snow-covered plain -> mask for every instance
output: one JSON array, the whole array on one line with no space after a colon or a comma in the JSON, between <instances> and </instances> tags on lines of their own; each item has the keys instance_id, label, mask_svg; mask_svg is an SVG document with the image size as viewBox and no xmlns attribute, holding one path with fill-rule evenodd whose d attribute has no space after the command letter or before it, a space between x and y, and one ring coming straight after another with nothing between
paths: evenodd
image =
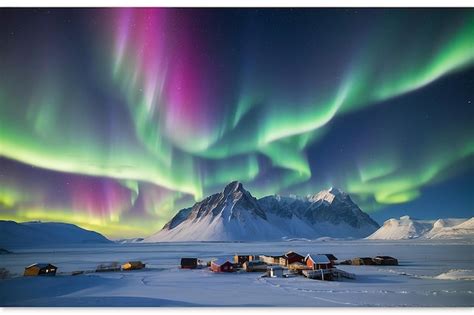
<instances>
[{"instance_id":1,"label":"snow-covered plain","mask_svg":"<svg viewBox=\"0 0 474 315\"><path fill-rule=\"evenodd\" d=\"M181 243L76 245L64 248L11 249L14 253L1 256L0 266L17 275L10 279L0 281L0 306L294 306L474 306L474 245L473 241L421 240L377 241L372 240L330 241L299 241L228 243L217 242L201 243ZM400 266L339 266L339 268L357 274L357 279L331 282L310 280L300 276L291 278L261 278L259 273L214 274L206 269L194 270L182 270L178 268L180 257L198 257L204 259L228 257L236 253L255 253L280 254L292 250L302 253L333 253L341 260L361 256L390 255L399 259ZM91 273L75 276L66 275L74 270L93 270L99 263L115 261L122 262L128 260L141 260L147 264L146 270L108 273ZM23 267L34 262L50 262L59 267L57 277L22 277Z\"/></svg>"}]
</instances>

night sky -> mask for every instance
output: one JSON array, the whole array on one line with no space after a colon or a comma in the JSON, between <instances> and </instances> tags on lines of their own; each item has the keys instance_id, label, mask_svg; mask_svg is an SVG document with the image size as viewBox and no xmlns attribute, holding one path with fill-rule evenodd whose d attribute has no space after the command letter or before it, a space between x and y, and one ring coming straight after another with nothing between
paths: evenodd
<instances>
[{"instance_id":1,"label":"night sky","mask_svg":"<svg viewBox=\"0 0 474 315\"><path fill-rule=\"evenodd\" d=\"M45 9L0 9L0 219L20 221L42 220L70 222L115 238L149 235L162 227L178 210L222 189L230 181L239 180L256 198L271 194L311 194L333 186L348 192L363 210L379 221L407 214L417 218L472 217L474 210L474 9L73 9Z\"/></svg>"}]
</instances>

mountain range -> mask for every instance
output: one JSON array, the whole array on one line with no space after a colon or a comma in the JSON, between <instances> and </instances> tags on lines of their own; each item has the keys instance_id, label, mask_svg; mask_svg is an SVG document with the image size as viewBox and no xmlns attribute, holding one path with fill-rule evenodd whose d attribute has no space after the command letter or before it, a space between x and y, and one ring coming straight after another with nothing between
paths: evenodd
<instances>
[{"instance_id":1,"label":"mountain range","mask_svg":"<svg viewBox=\"0 0 474 315\"><path fill-rule=\"evenodd\" d=\"M188 208L180 210L160 231L146 238L122 239L115 243L169 242L178 241L272 241L298 239L364 238L370 240L439 239L474 239L474 217L469 219L455 219L419 220L406 216L385 221L382 228L355 204L348 194L336 188L331 188L313 195L301 196L287 196L273 195L257 199L238 182L232 182L225 187L223 191L212 195ZM37 221L21 223L0 220L0 248L31 247L52 247L60 245L113 243L104 236L96 232L84 229L72 224L56 222L41 222Z\"/></svg>"},{"instance_id":2,"label":"mountain range","mask_svg":"<svg viewBox=\"0 0 474 315\"><path fill-rule=\"evenodd\" d=\"M368 239L391 240L414 239L474 239L474 217L469 219L449 219L427 220L418 220L411 218L408 216L403 216L398 219L390 219L384 222L382 227L371 235L366 238Z\"/></svg>"},{"instance_id":3,"label":"mountain range","mask_svg":"<svg viewBox=\"0 0 474 315\"><path fill-rule=\"evenodd\" d=\"M296 238L307 238L314 239L320 237L351 238L362 238L374 233L380 226L358 207L351 199L349 195L336 188L331 188L306 197L273 195L257 199L246 190L240 182L235 181L227 185L223 191L210 196L188 208L182 209L157 233L144 239L143 242L190 241L247 241L276 240Z\"/></svg>"}]
</instances>

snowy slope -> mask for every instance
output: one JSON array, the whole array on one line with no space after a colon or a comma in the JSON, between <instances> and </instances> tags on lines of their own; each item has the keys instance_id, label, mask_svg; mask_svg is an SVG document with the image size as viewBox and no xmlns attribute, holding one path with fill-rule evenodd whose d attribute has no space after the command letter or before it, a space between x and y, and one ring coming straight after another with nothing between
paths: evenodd
<instances>
[{"instance_id":1,"label":"snowy slope","mask_svg":"<svg viewBox=\"0 0 474 315\"><path fill-rule=\"evenodd\" d=\"M232 182L221 192L208 197L191 208L187 208L180 211L157 233L145 239L144 242L172 241L237 241L276 240L284 238L308 238L313 239L326 236L335 237L364 237L370 234L378 228L378 224L358 208L348 195L334 188L319 193L313 196L303 197L291 196L287 197L277 196L269 196L257 200L238 182Z\"/></svg>"},{"instance_id":2,"label":"snowy slope","mask_svg":"<svg viewBox=\"0 0 474 315\"><path fill-rule=\"evenodd\" d=\"M403 216L398 220L393 218L386 221L382 227L371 235L366 238L369 239L399 240L404 239L414 239L418 238L423 239L446 239L469 238L474 237L474 218L468 219L450 219L428 220L416 220L407 216Z\"/></svg>"},{"instance_id":3,"label":"snowy slope","mask_svg":"<svg viewBox=\"0 0 474 315\"><path fill-rule=\"evenodd\" d=\"M474 239L474 217L468 220L462 220L457 219L447 223L445 221L447 220L439 220L435 222L433 229L424 236L425 238L434 239L451 239L470 238ZM460 223L459 221L464 221Z\"/></svg>"},{"instance_id":4,"label":"snowy slope","mask_svg":"<svg viewBox=\"0 0 474 315\"><path fill-rule=\"evenodd\" d=\"M19 223L12 221L0 221L0 247L10 248L20 246L50 246L66 244L89 243L105 243L112 242L97 232L86 230L72 224L52 222L31 222Z\"/></svg>"}]
</instances>

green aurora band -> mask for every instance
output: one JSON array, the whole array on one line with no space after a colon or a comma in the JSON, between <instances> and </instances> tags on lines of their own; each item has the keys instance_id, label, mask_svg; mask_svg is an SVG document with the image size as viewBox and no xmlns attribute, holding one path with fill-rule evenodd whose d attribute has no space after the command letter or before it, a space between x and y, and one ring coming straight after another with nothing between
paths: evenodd
<instances>
[{"instance_id":1,"label":"green aurora band","mask_svg":"<svg viewBox=\"0 0 474 315\"><path fill-rule=\"evenodd\" d=\"M127 12L114 12L113 26L104 26L108 33L107 40L96 41L98 75L92 84L98 84L116 92L112 101L86 93L91 87L67 58L41 58L56 50L75 58L72 49L59 45L60 35L50 38L43 29L40 40L50 39L48 47L38 48L37 58L27 59L27 52L12 48L0 62L3 74L0 78L0 156L50 171L106 178L117 182L129 194L121 209L101 218L79 211L35 206L26 199L40 200L42 192L36 194L24 191L21 181L15 186L0 179L0 204L5 210L0 217L21 220L39 219L68 221L113 235L134 235L153 232L191 198L198 200L234 179L243 181L255 196L291 191L312 193L335 183L319 178L318 165L310 165L306 149L328 136L333 120L376 106L382 106L385 101L422 89L450 74L470 69L474 64L474 12L466 11L462 18L442 31L445 24L423 26L407 38L409 31L390 19L369 31L342 71L334 76L340 81L321 91L316 85L310 95L296 102L275 96L270 89L243 85L234 104L222 106L210 122L204 119L196 125L178 121L173 111L185 96L174 94L172 79L177 70L169 56L177 49L166 35L158 35L158 44L149 52L161 57L148 68L141 63L140 38L150 36L139 27L114 27L126 17L138 23L145 13ZM422 188L444 177L455 164L474 156L474 131L472 127L453 131L454 142L435 141L421 144L413 161L398 157L396 140L387 141L386 147L373 148L370 159L356 155L357 168L346 173L341 180L342 188L362 199L373 199L378 206L408 202L420 196ZM153 224L129 218L126 225L123 220L127 211L135 206L141 194L148 217L161 216ZM172 18L169 12L151 13L156 20L155 26L166 31ZM195 105L199 110L212 93L193 87L199 101ZM157 186L167 192L155 197L146 199L145 188ZM255 70L251 75L265 81L265 75ZM25 65L19 70L16 66L18 60L24 60ZM398 56L387 61L385 55ZM271 180L264 181L262 175L268 175ZM38 69L33 76L30 69ZM205 114L210 108L201 108Z\"/></svg>"}]
</instances>

